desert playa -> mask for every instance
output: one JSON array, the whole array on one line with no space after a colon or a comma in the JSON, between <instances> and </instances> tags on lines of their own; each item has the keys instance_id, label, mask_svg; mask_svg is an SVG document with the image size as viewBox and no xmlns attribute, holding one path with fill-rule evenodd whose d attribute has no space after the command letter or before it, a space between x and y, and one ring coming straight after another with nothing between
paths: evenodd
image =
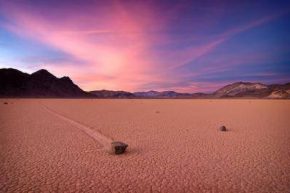
<instances>
[{"instance_id":1,"label":"desert playa","mask_svg":"<svg viewBox=\"0 0 290 193\"><path fill-rule=\"evenodd\" d=\"M224 99L210 100L148 100L136 99L127 100L93 99L1 99L0 108L0 192L121 192L157 192L172 193L195 192L219 192L232 193L239 192L284 193L290 191L290 100L262 100L236 99L228 100ZM116 140L125 142L129 144L127 151L121 155L115 155L108 152L104 143L86 133L78 125L96 132L108 140ZM229 130L221 133L218 128L224 124Z\"/></svg>"}]
</instances>

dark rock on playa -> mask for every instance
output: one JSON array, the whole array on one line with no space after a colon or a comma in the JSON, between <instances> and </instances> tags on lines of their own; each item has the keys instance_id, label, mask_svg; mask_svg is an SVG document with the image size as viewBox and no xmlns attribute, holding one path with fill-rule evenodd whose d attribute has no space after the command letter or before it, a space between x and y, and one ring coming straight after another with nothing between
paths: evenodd
<instances>
[{"instance_id":1,"label":"dark rock on playa","mask_svg":"<svg viewBox=\"0 0 290 193\"><path fill-rule=\"evenodd\" d=\"M6 102L2 103L7 105L9 103Z\"/></svg>"},{"instance_id":2,"label":"dark rock on playa","mask_svg":"<svg viewBox=\"0 0 290 193\"><path fill-rule=\"evenodd\" d=\"M111 143L113 152L116 154L123 154L128 146L128 145L122 142L116 141L115 141Z\"/></svg>"},{"instance_id":3,"label":"dark rock on playa","mask_svg":"<svg viewBox=\"0 0 290 193\"><path fill-rule=\"evenodd\" d=\"M225 131L223 132L227 131L227 128L225 126L221 126L219 129L221 131Z\"/></svg>"}]
</instances>

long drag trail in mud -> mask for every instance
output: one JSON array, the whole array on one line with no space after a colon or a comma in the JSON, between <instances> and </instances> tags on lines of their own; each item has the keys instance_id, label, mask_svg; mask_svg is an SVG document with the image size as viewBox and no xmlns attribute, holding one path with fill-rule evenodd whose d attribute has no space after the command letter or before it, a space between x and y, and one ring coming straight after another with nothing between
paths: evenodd
<instances>
[{"instance_id":1,"label":"long drag trail in mud","mask_svg":"<svg viewBox=\"0 0 290 193\"><path fill-rule=\"evenodd\" d=\"M109 149L110 147L110 145L113 140L105 136L99 132L91 129L88 127L69 118L63 115L62 115L46 106L42 104L43 108L48 112L69 123L75 127L79 129L98 142L104 147L102 148Z\"/></svg>"}]
</instances>

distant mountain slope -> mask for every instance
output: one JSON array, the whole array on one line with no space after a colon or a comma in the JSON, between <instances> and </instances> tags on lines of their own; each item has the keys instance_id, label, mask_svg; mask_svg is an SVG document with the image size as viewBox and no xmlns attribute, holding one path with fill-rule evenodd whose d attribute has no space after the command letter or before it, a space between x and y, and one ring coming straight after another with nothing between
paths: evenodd
<instances>
[{"instance_id":1,"label":"distant mountain slope","mask_svg":"<svg viewBox=\"0 0 290 193\"><path fill-rule=\"evenodd\" d=\"M289 98L289 94L287 90L289 90L290 88L290 83L289 83L282 85L277 85L279 84L273 85L267 85L259 83L243 82L238 82L225 86L213 93L213 94L215 98L236 97L245 97L262 98L266 98L264 97L271 98Z\"/></svg>"},{"instance_id":2,"label":"distant mountain slope","mask_svg":"<svg viewBox=\"0 0 290 193\"><path fill-rule=\"evenodd\" d=\"M270 85L269 87L271 90L271 92L269 96L267 97L270 98L290 98L290 83L285 83L287 84L277 85L279 84Z\"/></svg>"},{"instance_id":3,"label":"distant mountain slope","mask_svg":"<svg viewBox=\"0 0 290 193\"><path fill-rule=\"evenodd\" d=\"M143 97L148 98L154 98L159 96L160 94L160 92L156 91L154 91L150 90L152 91L140 92L134 92L133 94L137 97L138 97L145 98Z\"/></svg>"},{"instance_id":4,"label":"distant mountain slope","mask_svg":"<svg viewBox=\"0 0 290 193\"><path fill-rule=\"evenodd\" d=\"M258 83L242 82L238 82L231 84L223 87L214 92L214 96L219 97L248 97L252 96L257 97L264 97L270 94L270 91L267 85L262 84Z\"/></svg>"},{"instance_id":5,"label":"distant mountain slope","mask_svg":"<svg viewBox=\"0 0 290 193\"><path fill-rule=\"evenodd\" d=\"M271 90L275 90L275 91L279 90L283 90L287 91L288 90L289 92L290 88L290 81L289 83L283 84L277 84L269 85L269 87Z\"/></svg>"},{"instance_id":6,"label":"distant mountain slope","mask_svg":"<svg viewBox=\"0 0 290 193\"><path fill-rule=\"evenodd\" d=\"M192 98L193 96L193 94L187 93L180 93L173 91L164 91L160 92L156 91L149 91L145 92L137 92L133 93L136 97L143 98Z\"/></svg>"},{"instance_id":7,"label":"distant mountain slope","mask_svg":"<svg viewBox=\"0 0 290 193\"><path fill-rule=\"evenodd\" d=\"M130 93L132 92L120 91L102 90L97 90L95 91L90 91L90 93L94 95L98 98L189 98L202 96L199 94L180 93L179 93L172 91L166 91L160 92L156 91L138 92Z\"/></svg>"},{"instance_id":8,"label":"distant mountain slope","mask_svg":"<svg viewBox=\"0 0 290 193\"><path fill-rule=\"evenodd\" d=\"M10 68L8 69L0 69L0 97L51 97L64 98L62 97L71 98L79 97L102 98L179 98L265 98L290 99L290 83L267 85L259 83L243 82L238 82L227 85L210 94L200 93L180 93L173 91L164 91L160 92L156 91L138 92L133 93L124 91L97 90L89 92L85 92L72 82L72 80L68 77L57 78L46 70L43 69L33 73L31 75L15 69Z\"/></svg>"},{"instance_id":9,"label":"distant mountain slope","mask_svg":"<svg viewBox=\"0 0 290 193\"><path fill-rule=\"evenodd\" d=\"M290 90L287 91L283 90L275 90L277 91L272 91L269 96L266 97L269 98L278 98L276 99L281 98L290 98Z\"/></svg>"},{"instance_id":10,"label":"distant mountain slope","mask_svg":"<svg viewBox=\"0 0 290 193\"><path fill-rule=\"evenodd\" d=\"M24 73L18 70L9 68L10 69L0 69L0 96L3 97L89 97L90 95L81 89L71 81L72 80L68 77L57 78L46 70L40 70L31 74Z\"/></svg>"},{"instance_id":11,"label":"distant mountain slope","mask_svg":"<svg viewBox=\"0 0 290 193\"><path fill-rule=\"evenodd\" d=\"M134 94L130 93L131 92L122 91L118 91L102 90L94 90L96 91L91 91L89 92L95 96L95 97L100 98L133 98L135 97Z\"/></svg>"}]
</instances>

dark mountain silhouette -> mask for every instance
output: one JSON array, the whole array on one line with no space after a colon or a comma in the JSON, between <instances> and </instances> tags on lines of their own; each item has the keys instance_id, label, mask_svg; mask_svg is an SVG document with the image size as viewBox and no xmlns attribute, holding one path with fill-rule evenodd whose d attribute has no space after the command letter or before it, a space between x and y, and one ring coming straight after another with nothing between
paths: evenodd
<instances>
[{"instance_id":1,"label":"dark mountain silhouette","mask_svg":"<svg viewBox=\"0 0 290 193\"><path fill-rule=\"evenodd\" d=\"M259 83L243 82L238 82L231 84L225 86L210 94L200 93L180 93L173 91L164 91L160 92L156 91L138 92L133 93L124 91L97 90L89 92L85 92L76 85L73 82L69 77L58 78L46 70L43 69L31 74L24 73L15 69L10 68L8 69L0 69L0 97L35 97L80 98L86 97L97 98L171 98L290 98L290 83L267 85Z\"/></svg>"},{"instance_id":2,"label":"dark mountain silhouette","mask_svg":"<svg viewBox=\"0 0 290 193\"><path fill-rule=\"evenodd\" d=\"M33 73L31 75L22 72L18 70L9 68L10 69L0 69L0 96L3 97L63 97L90 97L91 95L82 90L76 85L73 83L69 77L58 78L53 75L46 70L43 69Z\"/></svg>"}]
</instances>

